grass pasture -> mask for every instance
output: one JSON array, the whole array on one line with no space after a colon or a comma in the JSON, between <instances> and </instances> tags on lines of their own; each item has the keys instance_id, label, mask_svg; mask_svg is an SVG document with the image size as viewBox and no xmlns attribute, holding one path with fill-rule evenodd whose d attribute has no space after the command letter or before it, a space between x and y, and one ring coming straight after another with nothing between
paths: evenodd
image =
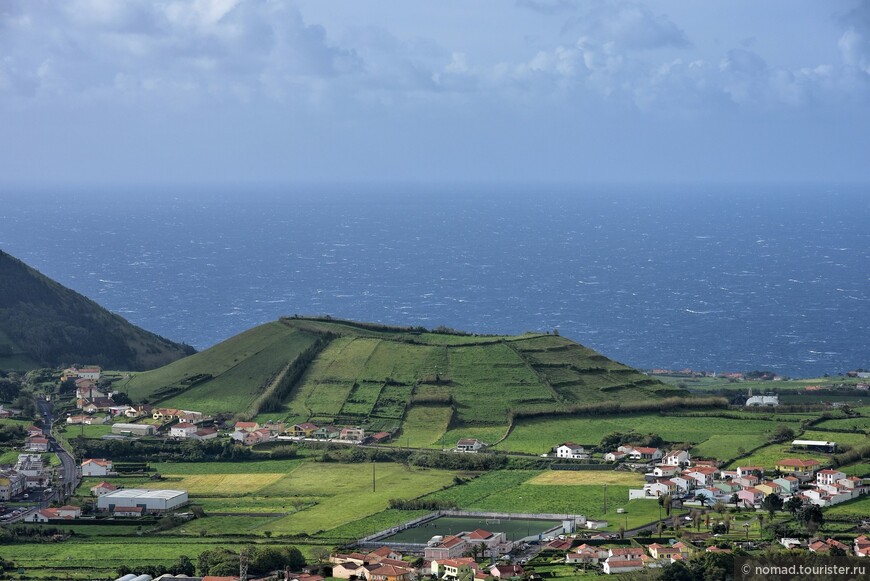
<instances>
[{"instance_id":1,"label":"grass pasture","mask_svg":"<svg viewBox=\"0 0 870 581\"><path fill-rule=\"evenodd\" d=\"M839 444L846 444L852 446L858 446L870 444L870 436L861 433L829 432L813 429L805 431L801 438L802 439L812 440L833 441Z\"/></svg>"},{"instance_id":2,"label":"grass pasture","mask_svg":"<svg viewBox=\"0 0 870 581\"><path fill-rule=\"evenodd\" d=\"M287 475L283 473L244 473L242 474L205 474L174 476L170 474L166 474L168 481L146 483L141 485L144 488L160 489L165 488L176 488L187 490L192 498L201 496L206 497L232 497L252 494L273 484Z\"/></svg>"},{"instance_id":3,"label":"grass pasture","mask_svg":"<svg viewBox=\"0 0 870 581\"><path fill-rule=\"evenodd\" d=\"M755 448L764 443L764 439L760 438L758 434L717 434L711 436L705 440L693 447L691 451L696 457L707 458L725 459L734 457L739 454L739 449L750 450Z\"/></svg>"},{"instance_id":4,"label":"grass pasture","mask_svg":"<svg viewBox=\"0 0 870 581\"><path fill-rule=\"evenodd\" d=\"M453 412L452 408L448 406L412 406L408 411L402 427L402 435L390 445L399 446L428 447L435 445L444 435L449 425Z\"/></svg>"},{"instance_id":5,"label":"grass pasture","mask_svg":"<svg viewBox=\"0 0 870 581\"><path fill-rule=\"evenodd\" d=\"M276 534L317 534L386 510L390 498L413 498L451 485L455 473L443 470L415 469L396 464L375 464L375 490L372 486L372 464L322 464L306 463L267 490L281 498L288 493L314 499L316 504L271 523L271 531Z\"/></svg>"},{"instance_id":6,"label":"grass pasture","mask_svg":"<svg viewBox=\"0 0 870 581\"><path fill-rule=\"evenodd\" d=\"M572 441L582 445L597 445L605 435L615 432L637 432L641 434L656 433L669 442L699 444L709 439L712 434L726 434L739 436L747 450L764 444L776 427L776 422L762 419L734 419L711 416L675 416L647 413L643 414L629 414L600 417L594 419L564 416L524 419L517 422L513 430L506 440L498 445L497 449L538 454L550 451L552 447L566 441ZM722 442L715 442L713 446L719 446Z\"/></svg>"},{"instance_id":7,"label":"grass pasture","mask_svg":"<svg viewBox=\"0 0 870 581\"><path fill-rule=\"evenodd\" d=\"M612 485L641 487L644 483L644 478L640 473L627 472L588 470L575 471L567 470L548 470L526 481L528 484L537 485L569 486L588 485Z\"/></svg>"},{"instance_id":8,"label":"grass pasture","mask_svg":"<svg viewBox=\"0 0 870 581\"><path fill-rule=\"evenodd\" d=\"M247 410L275 375L315 341L317 336L280 322L273 322L256 327L205 351L182 359L156 370L134 374L126 382L119 382L118 387L136 401L146 397L153 402L160 400L162 405L211 413L231 411L236 412Z\"/></svg>"},{"instance_id":9,"label":"grass pasture","mask_svg":"<svg viewBox=\"0 0 870 581\"><path fill-rule=\"evenodd\" d=\"M870 515L870 497L866 496L837 505L825 509L825 516L827 520L846 520L853 521L865 519Z\"/></svg>"},{"instance_id":10,"label":"grass pasture","mask_svg":"<svg viewBox=\"0 0 870 581\"><path fill-rule=\"evenodd\" d=\"M829 458L823 454L805 452L792 450L791 444L771 444L757 450L747 457L740 458L730 463L729 468L735 468L738 466L761 466L770 470L774 469L777 461L786 458L813 459L818 460L823 467L829 465Z\"/></svg>"}]
</instances>

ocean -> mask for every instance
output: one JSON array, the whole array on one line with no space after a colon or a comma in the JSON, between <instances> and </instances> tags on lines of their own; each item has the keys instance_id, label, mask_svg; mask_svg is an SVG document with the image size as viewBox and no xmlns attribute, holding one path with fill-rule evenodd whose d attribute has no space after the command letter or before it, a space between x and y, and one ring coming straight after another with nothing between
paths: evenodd
<instances>
[{"instance_id":1,"label":"ocean","mask_svg":"<svg viewBox=\"0 0 870 581\"><path fill-rule=\"evenodd\" d=\"M432 328L442 325L471 332L509 334L552 329L630 366L717 371L769 370L797 378L870 367L870 199L867 188L817 185L769 186L389 186L221 188L39 192L0 191L0 249L150 331L203 349L258 324L292 314L328 314L335 317Z\"/></svg>"}]
</instances>

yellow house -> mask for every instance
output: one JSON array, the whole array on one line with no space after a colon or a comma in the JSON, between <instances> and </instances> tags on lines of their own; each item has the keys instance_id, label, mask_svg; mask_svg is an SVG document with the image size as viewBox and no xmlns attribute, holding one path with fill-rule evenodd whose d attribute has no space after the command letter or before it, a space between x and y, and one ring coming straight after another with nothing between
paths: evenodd
<instances>
[{"instance_id":1,"label":"yellow house","mask_svg":"<svg viewBox=\"0 0 870 581\"><path fill-rule=\"evenodd\" d=\"M309 422L305 422L305 423L293 425L288 431L292 436L303 437L311 437L318 428L318 426L314 424Z\"/></svg>"},{"instance_id":2,"label":"yellow house","mask_svg":"<svg viewBox=\"0 0 870 581\"><path fill-rule=\"evenodd\" d=\"M410 570L403 567L391 565L382 565L370 571L370 575L371 581L408 581L410 577Z\"/></svg>"},{"instance_id":3,"label":"yellow house","mask_svg":"<svg viewBox=\"0 0 870 581\"><path fill-rule=\"evenodd\" d=\"M763 492L765 496L778 493L781 489L780 485L770 482L766 482L758 484L755 488Z\"/></svg>"},{"instance_id":4,"label":"yellow house","mask_svg":"<svg viewBox=\"0 0 870 581\"><path fill-rule=\"evenodd\" d=\"M819 461L811 459L786 458L776 462L776 469L783 473L809 472L813 472L819 469L821 465Z\"/></svg>"}]
</instances>

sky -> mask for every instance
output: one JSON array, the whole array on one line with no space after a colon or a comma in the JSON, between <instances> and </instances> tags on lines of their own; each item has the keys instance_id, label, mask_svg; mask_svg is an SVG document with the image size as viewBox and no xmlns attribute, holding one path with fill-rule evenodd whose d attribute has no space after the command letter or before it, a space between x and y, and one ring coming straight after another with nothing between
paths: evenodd
<instances>
[{"instance_id":1,"label":"sky","mask_svg":"<svg viewBox=\"0 0 870 581\"><path fill-rule=\"evenodd\" d=\"M855 0L709 0L704 2L612 0L419 0L0 0L0 183L5 187L74 189L79 187L236 184L345 183L832 182L870 183L870 2Z\"/></svg>"}]
</instances>

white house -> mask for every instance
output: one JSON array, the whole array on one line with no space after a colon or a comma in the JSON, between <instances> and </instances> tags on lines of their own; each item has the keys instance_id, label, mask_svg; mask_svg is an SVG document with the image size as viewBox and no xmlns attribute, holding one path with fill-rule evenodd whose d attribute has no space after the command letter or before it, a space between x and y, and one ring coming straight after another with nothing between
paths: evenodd
<instances>
[{"instance_id":1,"label":"white house","mask_svg":"<svg viewBox=\"0 0 870 581\"><path fill-rule=\"evenodd\" d=\"M660 478L668 478L676 475L678 471L678 465L659 464L655 467L652 472L653 476Z\"/></svg>"},{"instance_id":2,"label":"white house","mask_svg":"<svg viewBox=\"0 0 870 581\"><path fill-rule=\"evenodd\" d=\"M81 464L81 472L82 476L107 476L113 469L113 465L111 460L101 459L86 459Z\"/></svg>"},{"instance_id":3,"label":"white house","mask_svg":"<svg viewBox=\"0 0 870 581\"><path fill-rule=\"evenodd\" d=\"M556 456L557 458L580 459L587 458L588 455L583 447L572 442L567 442L555 448Z\"/></svg>"},{"instance_id":4,"label":"white house","mask_svg":"<svg viewBox=\"0 0 870 581\"><path fill-rule=\"evenodd\" d=\"M193 423L182 422L172 426L170 429L170 437L184 439L188 438L195 433L199 429Z\"/></svg>"},{"instance_id":5,"label":"white house","mask_svg":"<svg viewBox=\"0 0 870 581\"><path fill-rule=\"evenodd\" d=\"M829 469L819 471L816 475L816 480L817 484L833 484L842 479L845 479L847 475L841 471Z\"/></svg>"},{"instance_id":6,"label":"white house","mask_svg":"<svg viewBox=\"0 0 870 581\"><path fill-rule=\"evenodd\" d=\"M691 456L689 452L684 450L673 450L663 457L661 464L672 466L679 466L686 465L691 461Z\"/></svg>"},{"instance_id":7,"label":"white house","mask_svg":"<svg viewBox=\"0 0 870 581\"><path fill-rule=\"evenodd\" d=\"M25 451L36 452L49 452L50 444L48 439L42 436L35 436L30 438L27 438L25 446Z\"/></svg>"},{"instance_id":8,"label":"white house","mask_svg":"<svg viewBox=\"0 0 870 581\"><path fill-rule=\"evenodd\" d=\"M456 450L463 452L476 452L483 448L484 444L480 441L476 439L469 439L465 438L459 440L456 446Z\"/></svg>"},{"instance_id":9,"label":"white house","mask_svg":"<svg viewBox=\"0 0 870 581\"><path fill-rule=\"evenodd\" d=\"M659 448L645 447L633 447L629 453L629 455L632 460L640 460L644 461L657 460L662 458L662 452Z\"/></svg>"},{"instance_id":10,"label":"white house","mask_svg":"<svg viewBox=\"0 0 870 581\"><path fill-rule=\"evenodd\" d=\"M78 370L77 373L78 377L84 379L88 379L94 381L99 381L101 373L101 368L95 366L93 367L83 368Z\"/></svg>"},{"instance_id":11,"label":"white house","mask_svg":"<svg viewBox=\"0 0 870 581\"><path fill-rule=\"evenodd\" d=\"M197 430L194 434L190 436L192 439L199 440L205 440L214 439L218 437L218 430L213 427L208 427Z\"/></svg>"},{"instance_id":12,"label":"white house","mask_svg":"<svg viewBox=\"0 0 870 581\"><path fill-rule=\"evenodd\" d=\"M118 489L116 485L104 481L90 488L90 491L93 496L98 497L109 493L114 491Z\"/></svg>"}]
</instances>

